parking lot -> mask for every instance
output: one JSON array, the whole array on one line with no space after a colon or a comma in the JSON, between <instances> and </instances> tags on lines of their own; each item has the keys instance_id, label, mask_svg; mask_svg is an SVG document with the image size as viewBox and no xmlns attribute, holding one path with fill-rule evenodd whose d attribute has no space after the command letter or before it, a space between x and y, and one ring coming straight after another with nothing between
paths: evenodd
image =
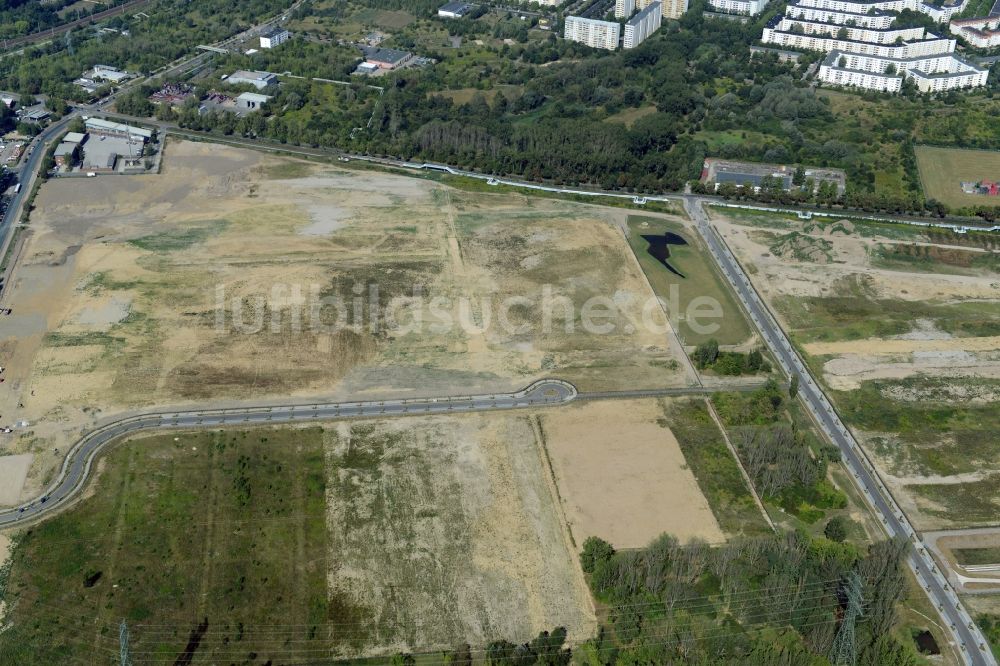
<instances>
[{"instance_id":1,"label":"parking lot","mask_svg":"<svg viewBox=\"0 0 1000 666\"><path fill-rule=\"evenodd\" d=\"M0 164L9 167L15 166L23 153L25 143L23 140L11 141L6 141L0 140Z\"/></svg>"}]
</instances>

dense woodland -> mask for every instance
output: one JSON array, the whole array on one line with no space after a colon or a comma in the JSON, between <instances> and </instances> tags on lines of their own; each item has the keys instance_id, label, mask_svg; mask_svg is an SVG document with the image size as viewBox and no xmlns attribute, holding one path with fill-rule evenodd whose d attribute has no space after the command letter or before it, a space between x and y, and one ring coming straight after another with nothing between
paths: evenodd
<instances>
[{"instance_id":1,"label":"dense woodland","mask_svg":"<svg viewBox=\"0 0 1000 666\"><path fill-rule=\"evenodd\" d=\"M26 95L42 94L72 101L86 101L91 95L71 82L95 64L105 64L134 72L149 73L183 55L189 55L196 45L220 40L254 24L255 19L277 13L291 4L293 0L245 0L235 3L225 0L161 0L143 9L149 18L136 21L133 17L114 17L105 24L115 28L128 28L130 34L102 33L90 27L73 31L69 39L61 39L27 49L24 57L0 58L0 88Z\"/></svg>"},{"instance_id":2,"label":"dense woodland","mask_svg":"<svg viewBox=\"0 0 1000 666\"><path fill-rule=\"evenodd\" d=\"M33 33L74 20L124 3L127 0L109 0L99 3L81 5L74 0L0 0L0 39L12 38ZM64 18L59 16L60 10L75 4L76 5Z\"/></svg>"},{"instance_id":3,"label":"dense woodland","mask_svg":"<svg viewBox=\"0 0 1000 666\"><path fill-rule=\"evenodd\" d=\"M855 624L853 647L859 664L897 666L917 663L913 646L895 638L896 608L906 592L904 556L909 545L903 540L878 542L863 552L851 544L791 533L738 539L718 548L698 543L683 545L666 534L642 550L617 552L607 543L592 537L585 542L581 559L593 591L609 613L599 637L576 650L583 663L648 664L661 663L767 665L790 664L827 664L848 608L847 586L854 574L860 579L863 614Z\"/></svg>"},{"instance_id":4,"label":"dense woodland","mask_svg":"<svg viewBox=\"0 0 1000 666\"><path fill-rule=\"evenodd\" d=\"M747 24L704 18L698 1L680 21L671 21L637 49L608 53L558 39L554 33L528 32L529 23L492 16L441 23L424 17L394 32L385 46L414 50L437 61L432 67L404 69L373 81L356 77L349 88L285 78L262 118L238 119L222 114L199 116L194 106L159 115L191 129L256 136L294 144L336 147L363 153L438 161L481 171L570 184L586 183L632 191L678 190L699 176L705 156L845 169L849 190L842 198L829 188L767 189L756 197L767 201L851 206L870 210L946 213L943 204L923 201L913 153L914 143L994 148L1000 141L1000 128L991 120L1000 110L991 90L929 98L910 93L890 100L858 94L858 104L839 109L801 77L807 64L780 63L772 56L751 57L750 49L773 10ZM214 41L290 4L290 0L252 0L234 5L223 0L163 0L150 7L151 21L130 21L131 37L80 31L72 54L60 42L30 50L29 58L0 60L0 88L77 100L87 95L69 82L98 61L145 73L191 51L192 45ZM247 56L229 55L217 62L220 71L248 67L337 80L348 79L361 54L349 45L310 42L300 36L280 48ZM354 8L404 9L418 16L431 16L438 3L403 0L357 0L328 6L305 2L292 18L334 14L347 20ZM427 35L443 29L458 36L484 38L485 46L472 49L428 46ZM447 91L480 91L457 103ZM922 17L905 15L900 19L918 23ZM384 86L384 94L366 84Z\"/></svg>"}]
</instances>

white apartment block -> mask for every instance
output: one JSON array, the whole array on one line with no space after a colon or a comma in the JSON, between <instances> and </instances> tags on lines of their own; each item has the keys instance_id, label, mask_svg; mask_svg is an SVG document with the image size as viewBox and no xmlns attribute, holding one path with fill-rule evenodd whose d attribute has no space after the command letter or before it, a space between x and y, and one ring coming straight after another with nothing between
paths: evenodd
<instances>
[{"instance_id":1,"label":"white apartment block","mask_svg":"<svg viewBox=\"0 0 1000 666\"><path fill-rule=\"evenodd\" d=\"M946 54L908 59L882 58L832 51L820 66L819 80L838 85L858 87L889 92L899 92L905 78L912 78L920 92L933 92L982 86L986 84L988 71L952 54Z\"/></svg>"},{"instance_id":2,"label":"white apartment block","mask_svg":"<svg viewBox=\"0 0 1000 666\"><path fill-rule=\"evenodd\" d=\"M881 30L888 29L895 19L895 14L878 11L870 14L863 14L825 9L797 4L793 4L787 8L785 16L790 19L840 25L852 24L857 27Z\"/></svg>"},{"instance_id":3,"label":"white apartment block","mask_svg":"<svg viewBox=\"0 0 1000 666\"><path fill-rule=\"evenodd\" d=\"M867 14L871 11L880 12L899 12L905 9L921 12L940 22L946 22L954 15L962 11L969 0L960 0L955 5L938 7L920 0L816 0L809 5L816 8L832 10L838 12L858 14Z\"/></svg>"},{"instance_id":4,"label":"white apartment block","mask_svg":"<svg viewBox=\"0 0 1000 666\"><path fill-rule=\"evenodd\" d=\"M625 24L623 39L623 49L635 48L660 28L662 21L662 7L660 1L654 1L648 5Z\"/></svg>"},{"instance_id":5,"label":"white apartment block","mask_svg":"<svg viewBox=\"0 0 1000 666\"><path fill-rule=\"evenodd\" d=\"M618 22L611 22L574 16L568 16L565 20L564 38L570 41L578 42L596 48L615 50L618 46L620 37L621 27Z\"/></svg>"},{"instance_id":6,"label":"white apartment block","mask_svg":"<svg viewBox=\"0 0 1000 666\"><path fill-rule=\"evenodd\" d=\"M894 16L885 12L913 9L914 0L888 0L852 2L848 0L792 0L783 16L776 16L768 22L763 31L762 42L787 48L826 52L830 54L821 64L817 78L826 83L889 92L899 92L906 78L912 79L919 90L926 92L966 88L985 85L988 71L974 65L955 55L956 40L928 33L922 27L893 29Z\"/></svg>"},{"instance_id":7,"label":"white apartment block","mask_svg":"<svg viewBox=\"0 0 1000 666\"><path fill-rule=\"evenodd\" d=\"M274 48L287 41L291 36L290 32L284 28L273 26L263 32L260 36L260 47L264 49Z\"/></svg>"},{"instance_id":8,"label":"white apartment block","mask_svg":"<svg viewBox=\"0 0 1000 666\"><path fill-rule=\"evenodd\" d=\"M636 3L635 5L635 0L616 0L615 7L614 16L620 18L626 18L631 16L635 11Z\"/></svg>"},{"instance_id":9,"label":"white apartment block","mask_svg":"<svg viewBox=\"0 0 1000 666\"><path fill-rule=\"evenodd\" d=\"M989 48L1000 46L1000 16L985 17L962 19L958 19L951 22L949 28L952 33L963 38L970 44L978 48Z\"/></svg>"},{"instance_id":10,"label":"white apartment block","mask_svg":"<svg viewBox=\"0 0 1000 666\"><path fill-rule=\"evenodd\" d=\"M788 33L792 36L815 36L823 38L831 38L846 42L850 41L874 44L895 44L897 40L912 41L923 39L925 31L922 27L904 28L903 29L856 27L848 25L795 19L791 19L786 16L780 20L774 28L767 28L773 32L782 33ZM846 48L839 50L851 50Z\"/></svg>"},{"instance_id":11,"label":"white apartment block","mask_svg":"<svg viewBox=\"0 0 1000 666\"><path fill-rule=\"evenodd\" d=\"M903 59L921 56L950 53L954 51L955 40L931 35L925 38L897 44L893 43L885 44L843 39L827 34L808 35L776 30L771 28L765 27L762 39L764 43L778 45L782 48L827 52L835 50L881 57Z\"/></svg>"},{"instance_id":12,"label":"white apartment block","mask_svg":"<svg viewBox=\"0 0 1000 666\"><path fill-rule=\"evenodd\" d=\"M754 16L762 12L765 7L768 3L768 0L709 0L709 6L716 11L731 14Z\"/></svg>"}]
</instances>

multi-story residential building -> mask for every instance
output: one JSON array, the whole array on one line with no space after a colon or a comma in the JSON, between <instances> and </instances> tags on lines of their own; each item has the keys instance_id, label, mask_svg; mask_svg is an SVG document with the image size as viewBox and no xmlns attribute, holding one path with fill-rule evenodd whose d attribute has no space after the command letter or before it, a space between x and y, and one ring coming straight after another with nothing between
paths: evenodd
<instances>
[{"instance_id":1,"label":"multi-story residential building","mask_svg":"<svg viewBox=\"0 0 1000 666\"><path fill-rule=\"evenodd\" d=\"M951 20L949 28L952 33L963 38L966 42L978 48L989 48L1000 46L1000 16L991 16L975 18Z\"/></svg>"},{"instance_id":2,"label":"multi-story residential building","mask_svg":"<svg viewBox=\"0 0 1000 666\"><path fill-rule=\"evenodd\" d=\"M716 11L724 13L741 15L754 16L762 12L765 7L768 3L768 0L709 0L708 4Z\"/></svg>"},{"instance_id":3,"label":"multi-story residential building","mask_svg":"<svg viewBox=\"0 0 1000 666\"><path fill-rule=\"evenodd\" d=\"M260 47L264 49L274 48L287 41L291 36L289 31L279 26L271 26L260 34Z\"/></svg>"},{"instance_id":4,"label":"multi-story residential building","mask_svg":"<svg viewBox=\"0 0 1000 666\"><path fill-rule=\"evenodd\" d=\"M635 11L636 4L635 0L616 0L614 15L619 18L626 18L631 16Z\"/></svg>"},{"instance_id":5,"label":"multi-story residential building","mask_svg":"<svg viewBox=\"0 0 1000 666\"><path fill-rule=\"evenodd\" d=\"M811 6L820 9L832 10L838 12L857 14L867 14L871 12L899 12L905 9L916 11L926 14L940 23L950 20L952 16L962 11L969 0L952 0L952 4L946 4L939 7L923 0L816 0Z\"/></svg>"},{"instance_id":6,"label":"multi-story residential building","mask_svg":"<svg viewBox=\"0 0 1000 666\"><path fill-rule=\"evenodd\" d=\"M585 18L574 16L568 16L565 20L564 39L585 44L592 47L613 50L617 48L620 37L621 27L619 23Z\"/></svg>"},{"instance_id":7,"label":"multi-story residential building","mask_svg":"<svg viewBox=\"0 0 1000 666\"><path fill-rule=\"evenodd\" d=\"M911 77L920 92L933 92L961 88L969 88L985 85L989 71L952 54L904 59L884 58L833 51L825 58L820 67L819 78L832 84L898 93L905 78Z\"/></svg>"},{"instance_id":8,"label":"multi-story residential building","mask_svg":"<svg viewBox=\"0 0 1000 666\"><path fill-rule=\"evenodd\" d=\"M821 65L817 79L829 83L897 93L906 78L911 78L921 91L929 92L984 85L988 72L954 55L956 40L927 32L923 27L893 28L895 16L889 12L912 9L916 0L858 0L792 0L785 13L770 20L763 30L762 41L788 48L832 53Z\"/></svg>"},{"instance_id":9,"label":"multi-story residential building","mask_svg":"<svg viewBox=\"0 0 1000 666\"><path fill-rule=\"evenodd\" d=\"M662 7L660 1L653 1L628 21L625 25L623 39L623 49L630 49L637 46L660 28L662 21Z\"/></svg>"},{"instance_id":10,"label":"multi-story residential building","mask_svg":"<svg viewBox=\"0 0 1000 666\"><path fill-rule=\"evenodd\" d=\"M662 14L663 18L678 19L688 10L689 4L689 0L661 0L662 10ZM641 9L644 5L640 7L641 0L637 0L637 7ZM647 4L652 0L645 0Z\"/></svg>"}]
</instances>

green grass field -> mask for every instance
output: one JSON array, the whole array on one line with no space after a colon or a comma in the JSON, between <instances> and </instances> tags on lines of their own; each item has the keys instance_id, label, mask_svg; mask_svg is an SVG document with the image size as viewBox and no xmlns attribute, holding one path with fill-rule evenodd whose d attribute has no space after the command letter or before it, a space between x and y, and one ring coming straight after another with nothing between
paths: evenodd
<instances>
[{"instance_id":1,"label":"green grass field","mask_svg":"<svg viewBox=\"0 0 1000 666\"><path fill-rule=\"evenodd\" d=\"M717 425L703 402L694 400L682 400L668 403L665 409L665 421L676 437L685 459L709 503L721 529L729 536L767 534L770 530L746 485L738 466L727 446Z\"/></svg>"},{"instance_id":2,"label":"green grass field","mask_svg":"<svg viewBox=\"0 0 1000 666\"><path fill-rule=\"evenodd\" d=\"M940 303L877 298L864 279L856 277L836 281L839 295L828 297L777 297L775 304L784 316L797 343L821 341L856 340L872 337L884 337L903 334L911 330L915 319L929 319L939 328L958 337L1000 335L1000 303L966 301L958 303Z\"/></svg>"},{"instance_id":3,"label":"green grass field","mask_svg":"<svg viewBox=\"0 0 1000 666\"><path fill-rule=\"evenodd\" d=\"M1000 180L1000 151L971 150L925 146L917 146L915 150L921 181L926 197L936 199L954 208L981 205L1000 206L1000 197L967 194L962 191L960 183L964 181Z\"/></svg>"},{"instance_id":4,"label":"green grass field","mask_svg":"<svg viewBox=\"0 0 1000 666\"><path fill-rule=\"evenodd\" d=\"M964 548L956 549L952 551L958 563L964 565L987 565L1000 563L1000 547L983 547L981 548Z\"/></svg>"},{"instance_id":5,"label":"green grass field","mask_svg":"<svg viewBox=\"0 0 1000 666\"><path fill-rule=\"evenodd\" d=\"M608 122L624 124L626 127L630 127L638 120L657 111L655 106L642 106L635 108L627 108L607 117L604 121Z\"/></svg>"},{"instance_id":6,"label":"green grass field","mask_svg":"<svg viewBox=\"0 0 1000 666\"><path fill-rule=\"evenodd\" d=\"M324 624L358 621L360 611L349 599L328 595L326 582L330 553L326 531L324 457L319 429L306 430L188 433L147 438L108 453L97 491L86 502L25 532L15 552L7 591L11 628L0 634L0 654L11 654L16 664L105 663L118 648L118 623L123 618L133 626L132 643L137 663L176 659L204 620L198 657L243 663L254 653L264 662L270 652L287 655L286 639L302 648L321 649L332 642ZM277 642L250 627L276 623L300 625Z\"/></svg>"},{"instance_id":7,"label":"green grass field","mask_svg":"<svg viewBox=\"0 0 1000 666\"><path fill-rule=\"evenodd\" d=\"M745 317L729 289L706 254L698 237L679 223L646 216L632 215L628 218L629 242L656 295L665 300L669 306L676 302L679 312L671 312L672 320L679 322L678 333L685 344L693 345L715 338L722 344L738 344L748 339L751 332ZM702 297L712 299L721 306L722 317L718 319L704 319L705 324L715 323L719 328L713 332L696 332L684 317L693 301ZM686 244L671 244L669 248L670 256L667 260L680 275L673 273L648 252L649 243L642 236L667 234L675 234L682 237ZM677 298L670 298L673 292Z\"/></svg>"}]
</instances>

